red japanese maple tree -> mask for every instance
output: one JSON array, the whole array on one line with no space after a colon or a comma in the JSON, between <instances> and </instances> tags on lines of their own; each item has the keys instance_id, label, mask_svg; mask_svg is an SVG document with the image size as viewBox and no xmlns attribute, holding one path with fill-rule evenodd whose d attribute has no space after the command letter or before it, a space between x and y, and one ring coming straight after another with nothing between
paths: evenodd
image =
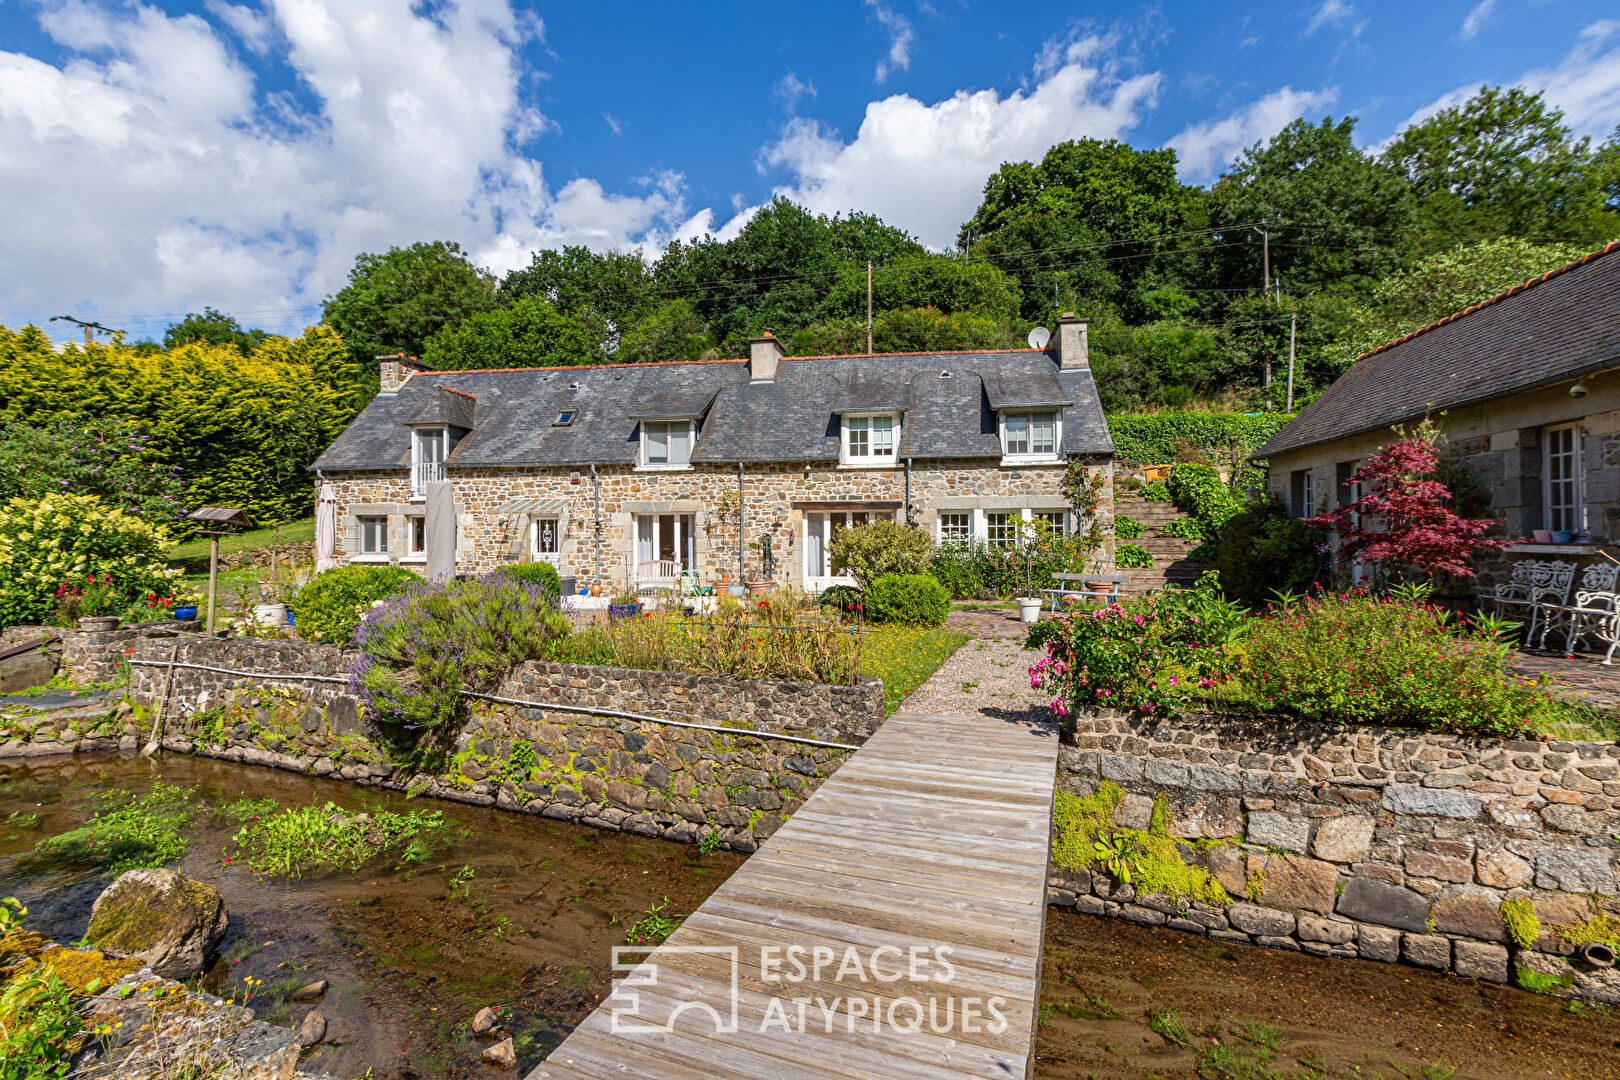
<instances>
[{"instance_id":1,"label":"red japanese maple tree","mask_svg":"<svg viewBox=\"0 0 1620 1080\"><path fill-rule=\"evenodd\" d=\"M1367 458L1349 480L1366 493L1350 503L1304 521L1308 527L1336 533L1339 556L1354 563L1416 569L1462 577L1474 577L1471 559L1476 553L1508 546L1514 541L1483 536L1497 523L1491 518L1462 518L1450 508L1454 493L1436 477L1440 453L1430 438L1404 437Z\"/></svg>"}]
</instances>

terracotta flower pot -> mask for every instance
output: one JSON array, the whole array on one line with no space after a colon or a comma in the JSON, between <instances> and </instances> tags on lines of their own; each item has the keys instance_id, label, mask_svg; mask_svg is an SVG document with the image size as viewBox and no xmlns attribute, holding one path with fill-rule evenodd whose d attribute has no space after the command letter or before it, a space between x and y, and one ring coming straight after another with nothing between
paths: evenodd
<instances>
[{"instance_id":1,"label":"terracotta flower pot","mask_svg":"<svg viewBox=\"0 0 1620 1080\"><path fill-rule=\"evenodd\" d=\"M770 589L772 582L768 580L762 581L748 581L745 583L748 594L755 595L763 594Z\"/></svg>"}]
</instances>

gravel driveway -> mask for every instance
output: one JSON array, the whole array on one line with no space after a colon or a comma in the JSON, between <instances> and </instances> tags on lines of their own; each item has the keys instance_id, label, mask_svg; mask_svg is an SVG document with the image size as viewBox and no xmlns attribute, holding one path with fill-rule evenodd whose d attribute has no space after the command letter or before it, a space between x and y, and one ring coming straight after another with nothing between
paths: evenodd
<instances>
[{"instance_id":1,"label":"gravel driveway","mask_svg":"<svg viewBox=\"0 0 1620 1080\"><path fill-rule=\"evenodd\" d=\"M968 641L902 703L903 709L925 713L960 715L980 712L987 716L1049 722L1052 718L1048 704L1051 696L1029 688L1028 668L1039 656L1039 652L1023 650L1019 639L995 638Z\"/></svg>"}]
</instances>

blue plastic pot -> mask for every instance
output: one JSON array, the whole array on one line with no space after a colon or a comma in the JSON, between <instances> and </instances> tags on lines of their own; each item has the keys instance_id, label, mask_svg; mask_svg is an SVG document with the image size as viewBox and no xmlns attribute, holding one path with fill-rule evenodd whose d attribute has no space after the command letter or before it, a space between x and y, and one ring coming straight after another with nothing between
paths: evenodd
<instances>
[{"instance_id":1,"label":"blue plastic pot","mask_svg":"<svg viewBox=\"0 0 1620 1080\"><path fill-rule=\"evenodd\" d=\"M1573 531L1569 530L1554 530L1552 533L1552 542L1555 544L1570 544L1573 540Z\"/></svg>"},{"instance_id":2,"label":"blue plastic pot","mask_svg":"<svg viewBox=\"0 0 1620 1080\"><path fill-rule=\"evenodd\" d=\"M288 627L296 627L295 616L292 608L289 605L286 609L286 616Z\"/></svg>"},{"instance_id":3,"label":"blue plastic pot","mask_svg":"<svg viewBox=\"0 0 1620 1080\"><path fill-rule=\"evenodd\" d=\"M197 606L191 605L185 606L176 606L173 610L173 616L176 620L185 621L190 621L196 619L199 610Z\"/></svg>"},{"instance_id":4,"label":"blue plastic pot","mask_svg":"<svg viewBox=\"0 0 1620 1080\"><path fill-rule=\"evenodd\" d=\"M639 616L642 610L642 606L639 602L635 604L625 605L609 604L608 611L610 621L620 621L634 618Z\"/></svg>"}]
</instances>

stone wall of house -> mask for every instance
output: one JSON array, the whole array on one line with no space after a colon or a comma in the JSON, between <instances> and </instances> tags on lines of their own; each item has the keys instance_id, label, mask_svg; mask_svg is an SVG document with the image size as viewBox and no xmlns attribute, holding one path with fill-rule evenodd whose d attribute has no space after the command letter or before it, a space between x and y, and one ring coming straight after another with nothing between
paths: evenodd
<instances>
[{"instance_id":1,"label":"stone wall of house","mask_svg":"<svg viewBox=\"0 0 1620 1080\"><path fill-rule=\"evenodd\" d=\"M1581 467L1582 523L1597 544L1620 539L1620 373L1610 372L1583 379L1589 391L1580 398L1570 396L1568 383L1449 410L1433 418L1445 437L1448 454L1474 476L1479 505L1502 523L1499 536L1528 539L1534 530L1548 527L1545 517L1545 432L1548 427L1577 422ZM1299 515L1305 508L1294 505L1294 473L1310 473L1313 490L1312 511L1335 506L1341 496L1337 478L1340 464L1357 464L1397 437L1391 429L1384 429L1273 456L1269 463L1268 490ZM1601 558L1593 550L1551 549L1538 544L1524 550L1496 552L1478 560L1477 595L1488 595L1496 584L1505 580L1513 562L1523 558L1572 560L1582 564Z\"/></svg>"},{"instance_id":2,"label":"stone wall of house","mask_svg":"<svg viewBox=\"0 0 1620 1080\"><path fill-rule=\"evenodd\" d=\"M705 582L738 577L737 470L733 467L699 465L687 471L638 470L623 466L599 467L594 485L588 470L558 468L451 470L458 518L458 570L483 573L527 552L528 520L497 513L513 499L564 499L560 560L563 573L574 573L582 586L599 576L607 585L624 579L634 551L635 517L642 514L693 514L697 566ZM804 587L805 515L832 509L861 510L870 507L903 518L906 495L905 468L840 469L832 462L813 463L745 466L742 481L744 520L743 575L755 580L764 578L762 536L770 535L777 582ZM934 536L941 511L1033 509L1066 510L1069 505L1060 493L1063 464L1008 467L974 458L917 465L911 472L912 519ZM358 549L358 516L389 516L389 562L424 561L407 553L407 517L423 513L423 503L410 501L407 471L402 470L328 474L340 506L339 558L352 558ZM1106 540L1100 555L1105 566L1112 566L1112 476L1106 458L1089 461L1108 477L1097 524ZM599 546L594 525L597 494L602 509Z\"/></svg>"},{"instance_id":3,"label":"stone wall of house","mask_svg":"<svg viewBox=\"0 0 1620 1080\"><path fill-rule=\"evenodd\" d=\"M1114 824L1146 829L1157 797L1167 800L1169 832L1180 839L1183 860L1204 867L1235 900L1217 905L1141 895L1104 872L1051 870L1050 901L1086 912L1172 927L1221 939L1322 955L1405 962L1497 982L1553 982L1552 991L1620 1003L1620 971L1587 963L1552 927L1584 925L1598 915L1619 916L1620 744L1465 739L1428 733L1192 717L1160 720L1107 712L1078 718L1060 753L1059 790L1086 796L1107 780L1126 792ZM1502 903L1527 900L1542 926L1531 947L1510 940Z\"/></svg>"},{"instance_id":4,"label":"stone wall of house","mask_svg":"<svg viewBox=\"0 0 1620 1080\"><path fill-rule=\"evenodd\" d=\"M500 703L475 702L462 729L431 758L414 753L365 718L344 682L257 679L192 668L176 668L165 711L164 748L289 770L683 841L712 829L732 850L753 851L851 752L761 737L765 731L830 741L858 742L882 721L882 689L877 679L858 687L833 688L760 680L694 679L684 676L572 665L533 664L516 671L495 695L657 715L736 729L716 733L660 723ZM180 663L265 674L345 675L356 656L339 647L291 641L201 639L181 645ZM134 665L130 699L136 706L155 708L165 680L164 666ZM144 641L136 645L135 660L167 662L168 646Z\"/></svg>"}]
</instances>

